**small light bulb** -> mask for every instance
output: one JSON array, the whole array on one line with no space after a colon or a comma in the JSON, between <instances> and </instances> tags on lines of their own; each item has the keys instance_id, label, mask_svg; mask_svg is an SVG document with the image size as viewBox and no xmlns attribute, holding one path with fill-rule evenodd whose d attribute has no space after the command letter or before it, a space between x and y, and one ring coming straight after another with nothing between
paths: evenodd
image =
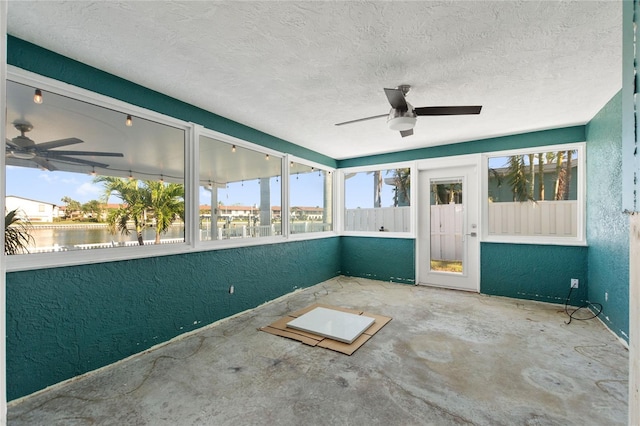
<instances>
[{"instance_id":1,"label":"small light bulb","mask_svg":"<svg viewBox=\"0 0 640 426\"><path fill-rule=\"evenodd\" d=\"M235 153L236 151L236 146L234 145L232 145L232 152Z\"/></svg>"},{"instance_id":2,"label":"small light bulb","mask_svg":"<svg viewBox=\"0 0 640 426\"><path fill-rule=\"evenodd\" d=\"M127 115L125 123L127 127L131 127L132 125L132 119L131 115Z\"/></svg>"},{"instance_id":3,"label":"small light bulb","mask_svg":"<svg viewBox=\"0 0 640 426\"><path fill-rule=\"evenodd\" d=\"M42 104L43 102L43 98L42 93L40 89L36 89L35 92L33 100L34 100L34 103L38 104Z\"/></svg>"},{"instance_id":4,"label":"small light bulb","mask_svg":"<svg viewBox=\"0 0 640 426\"><path fill-rule=\"evenodd\" d=\"M268 160L270 159L269 154L266 154L266 155L265 159Z\"/></svg>"},{"instance_id":5,"label":"small light bulb","mask_svg":"<svg viewBox=\"0 0 640 426\"><path fill-rule=\"evenodd\" d=\"M131 171L130 169L128 179L131 180L133 180L133 176Z\"/></svg>"},{"instance_id":6,"label":"small light bulb","mask_svg":"<svg viewBox=\"0 0 640 426\"><path fill-rule=\"evenodd\" d=\"M91 176L95 177L96 175L95 167L92 168Z\"/></svg>"}]
</instances>

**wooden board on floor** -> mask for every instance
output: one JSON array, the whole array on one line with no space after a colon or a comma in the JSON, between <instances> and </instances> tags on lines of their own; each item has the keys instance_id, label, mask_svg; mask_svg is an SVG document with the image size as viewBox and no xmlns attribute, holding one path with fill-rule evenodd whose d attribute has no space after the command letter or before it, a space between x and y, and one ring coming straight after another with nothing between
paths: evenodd
<instances>
[{"instance_id":1,"label":"wooden board on floor","mask_svg":"<svg viewBox=\"0 0 640 426\"><path fill-rule=\"evenodd\" d=\"M316 346L336 351L347 355L351 355L389 322L393 318L358 310L317 303L296 311L282 318L267 326L261 328L259 330L275 335L295 340L310 346ZM311 333L287 327L288 322L316 308L321 307L328 309L360 315L364 315L375 319L374 323L368 328L354 341L350 344L348 344Z\"/></svg>"}]
</instances>

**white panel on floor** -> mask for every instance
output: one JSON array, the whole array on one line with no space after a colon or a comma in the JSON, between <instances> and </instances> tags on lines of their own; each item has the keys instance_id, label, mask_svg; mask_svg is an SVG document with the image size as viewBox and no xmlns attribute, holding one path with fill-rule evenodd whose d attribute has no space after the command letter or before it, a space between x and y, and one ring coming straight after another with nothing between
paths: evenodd
<instances>
[{"instance_id":1,"label":"white panel on floor","mask_svg":"<svg viewBox=\"0 0 640 426\"><path fill-rule=\"evenodd\" d=\"M318 307L305 314L287 323L287 327L308 332L349 344L359 337L362 333L374 323L375 319L370 317L343 312L325 308Z\"/></svg>"}]
</instances>

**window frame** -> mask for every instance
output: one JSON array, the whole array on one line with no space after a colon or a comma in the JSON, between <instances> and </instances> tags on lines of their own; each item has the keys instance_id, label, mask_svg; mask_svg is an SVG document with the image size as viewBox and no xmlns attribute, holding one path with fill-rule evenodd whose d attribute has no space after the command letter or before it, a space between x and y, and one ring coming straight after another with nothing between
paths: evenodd
<instances>
[{"instance_id":1,"label":"window frame","mask_svg":"<svg viewBox=\"0 0 640 426\"><path fill-rule=\"evenodd\" d=\"M283 200L282 205L283 235L285 235L291 240L303 240L313 238L322 238L330 236L337 235L336 220L336 204L337 192L336 179L337 175L336 170L321 164L292 155L287 154L285 159L286 175L286 179L283 178ZM291 177L290 172L290 164L292 162L308 166L330 173L332 177L331 187L332 195L331 211L332 217L332 230L328 231L298 233L290 234L290 211L291 205L290 198L291 194L289 181ZM285 216L283 212L286 204L286 225L284 221ZM284 189L286 183L286 192ZM283 175L285 174L283 168Z\"/></svg>"},{"instance_id":2,"label":"window frame","mask_svg":"<svg viewBox=\"0 0 640 426\"><path fill-rule=\"evenodd\" d=\"M9 65L7 65L7 79L22 84L33 86L77 100L118 111L125 111L139 117L183 130L185 135L184 147L185 223L185 243L153 245L147 245L143 247L121 247L114 249L104 249L5 256L7 272L23 271L155 257L231 248L283 243L295 240L309 240L337 236L335 221L336 205L336 178L333 182L334 199L332 206L334 220L333 231L288 235L289 212L288 195L289 162L293 161L314 166L330 172L336 177L336 169L230 136L208 128L193 122L188 122L85 89ZM200 135L253 150L281 160L281 181L282 219L283 225L282 236L212 241L199 241L198 231L199 215L199 142Z\"/></svg>"},{"instance_id":3,"label":"window frame","mask_svg":"<svg viewBox=\"0 0 640 426\"><path fill-rule=\"evenodd\" d=\"M338 173L335 184L338 185L339 191L337 199L338 203L335 210L337 214L334 217L334 229L339 229L340 235L349 236L358 236L388 238L398 238L415 239L417 232L416 226L417 208L417 182L418 170L416 161L404 161L406 162L386 163L365 166L361 166L338 169ZM346 181L345 174L388 170L400 168L409 168L411 177L410 198L410 228L409 232L391 232L369 231L349 231L345 230L345 185Z\"/></svg>"},{"instance_id":4,"label":"window frame","mask_svg":"<svg viewBox=\"0 0 640 426\"><path fill-rule=\"evenodd\" d=\"M539 146L482 153L481 168L481 212L482 228L481 241L492 243L528 244L545 245L586 246L586 169L587 165L586 156L586 141L576 143L566 143L554 145ZM489 175L489 158L505 157L535 153L568 150L578 150L578 156L577 160L576 187L577 210L576 215L577 233L576 237L563 237L539 236L497 235L489 234L489 187L488 183Z\"/></svg>"}]
</instances>

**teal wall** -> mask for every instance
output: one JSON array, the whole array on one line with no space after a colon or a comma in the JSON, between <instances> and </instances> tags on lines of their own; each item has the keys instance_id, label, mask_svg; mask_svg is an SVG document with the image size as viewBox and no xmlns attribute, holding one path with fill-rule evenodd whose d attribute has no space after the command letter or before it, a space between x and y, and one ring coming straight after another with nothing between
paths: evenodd
<instances>
[{"instance_id":1,"label":"teal wall","mask_svg":"<svg viewBox=\"0 0 640 426\"><path fill-rule=\"evenodd\" d=\"M551 145L585 141L585 126L574 126L570 127L540 131L508 136L484 139L454 144L431 147L350 159L338 160L338 167L341 168L371 165L440 157L497 151Z\"/></svg>"},{"instance_id":2,"label":"teal wall","mask_svg":"<svg viewBox=\"0 0 640 426\"><path fill-rule=\"evenodd\" d=\"M575 278L579 279L579 288L572 291L571 300L571 305L581 305L587 298L589 285L587 273L587 256L588 248L584 246L566 246L544 245L487 243L481 243L481 292L487 294L542 301L553 303L564 303L570 289L570 279Z\"/></svg>"},{"instance_id":3,"label":"teal wall","mask_svg":"<svg viewBox=\"0 0 640 426\"><path fill-rule=\"evenodd\" d=\"M341 270L343 275L400 283L415 284L415 240L407 239L342 236L341 241Z\"/></svg>"},{"instance_id":4,"label":"teal wall","mask_svg":"<svg viewBox=\"0 0 640 426\"><path fill-rule=\"evenodd\" d=\"M334 159L251 128L157 92L138 85L121 78L73 60L12 36L8 36L7 47L7 63L20 68L138 106L186 121L200 124L207 128L285 153L291 154L332 167L337 166Z\"/></svg>"},{"instance_id":5,"label":"teal wall","mask_svg":"<svg viewBox=\"0 0 640 426\"><path fill-rule=\"evenodd\" d=\"M622 186L622 96L619 92L607 104L591 121L586 127L587 143L587 157L589 164L587 171L587 239L589 246L588 262L589 300L603 305L602 319L613 332L628 341L629 317L629 218L623 211Z\"/></svg>"},{"instance_id":6,"label":"teal wall","mask_svg":"<svg viewBox=\"0 0 640 426\"><path fill-rule=\"evenodd\" d=\"M117 361L181 334L261 304L299 288L311 286L340 274L340 238L334 237L305 241L86 265L8 273L6 278L7 298L7 390L9 401L48 386ZM229 285L235 286L235 294L229 294Z\"/></svg>"}]
</instances>

